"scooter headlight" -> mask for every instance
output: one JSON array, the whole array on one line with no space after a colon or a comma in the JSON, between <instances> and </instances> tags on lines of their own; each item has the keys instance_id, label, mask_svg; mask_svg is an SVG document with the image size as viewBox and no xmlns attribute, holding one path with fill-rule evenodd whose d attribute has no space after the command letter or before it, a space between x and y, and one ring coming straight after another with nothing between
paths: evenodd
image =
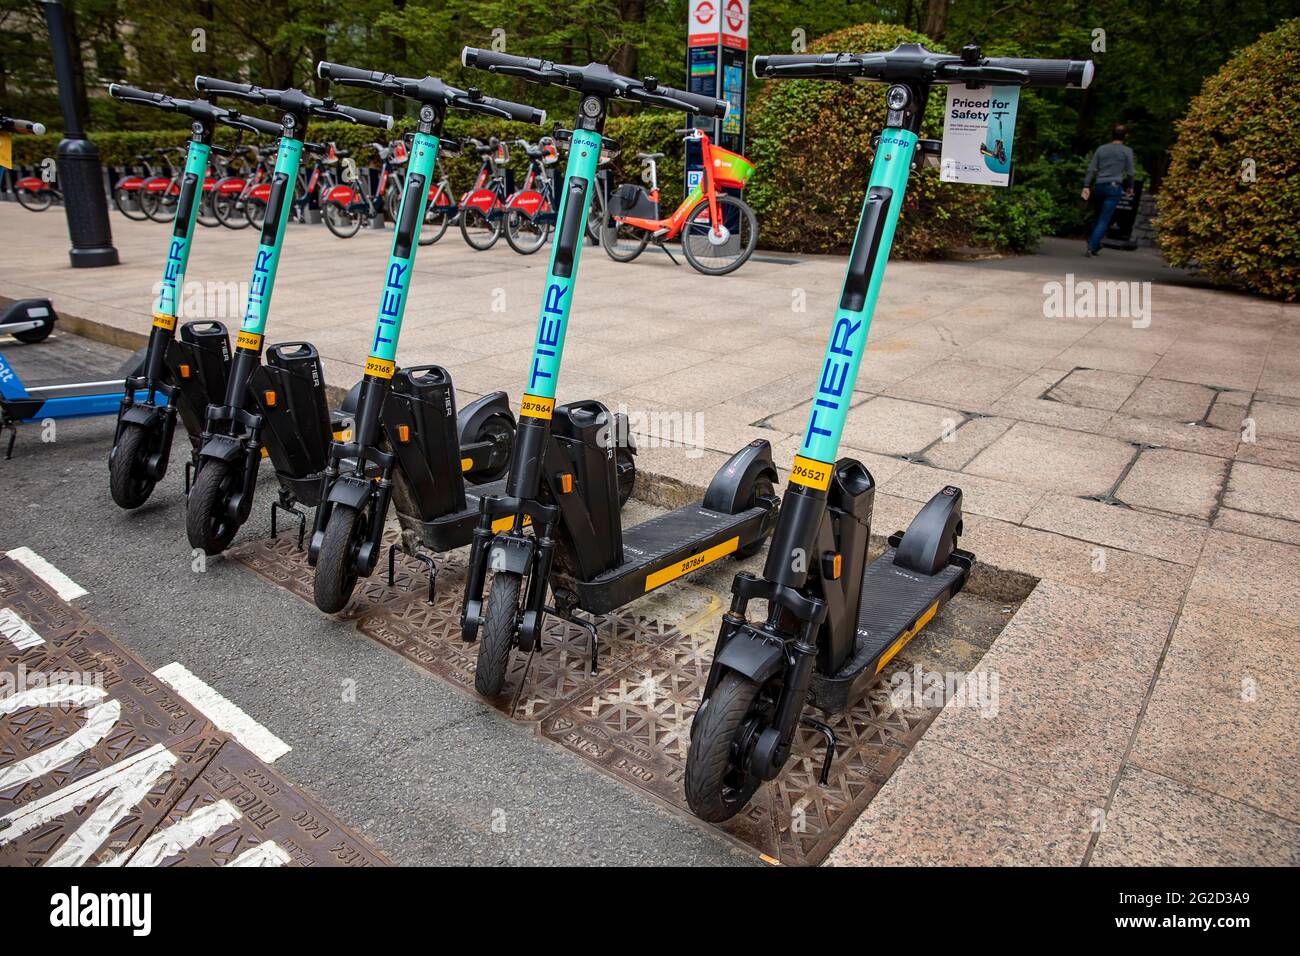
<instances>
[{"instance_id":1,"label":"scooter headlight","mask_svg":"<svg viewBox=\"0 0 1300 956\"><path fill-rule=\"evenodd\" d=\"M895 85L888 90L886 98L886 104L889 110L894 111L904 110L908 105L910 101L910 95L907 87L900 85Z\"/></svg>"}]
</instances>

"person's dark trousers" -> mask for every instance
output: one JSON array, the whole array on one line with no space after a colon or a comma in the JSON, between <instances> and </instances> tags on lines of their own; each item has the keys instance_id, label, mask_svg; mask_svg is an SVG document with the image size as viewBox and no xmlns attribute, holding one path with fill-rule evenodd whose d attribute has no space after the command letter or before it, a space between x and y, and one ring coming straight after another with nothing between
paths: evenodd
<instances>
[{"instance_id":1,"label":"person's dark trousers","mask_svg":"<svg viewBox=\"0 0 1300 956\"><path fill-rule=\"evenodd\" d=\"M1120 185L1109 183L1099 183L1095 188L1093 194L1098 203L1098 211L1088 243L1088 252L1097 253L1111 221L1114 211L1124 194L1124 190Z\"/></svg>"}]
</instances>

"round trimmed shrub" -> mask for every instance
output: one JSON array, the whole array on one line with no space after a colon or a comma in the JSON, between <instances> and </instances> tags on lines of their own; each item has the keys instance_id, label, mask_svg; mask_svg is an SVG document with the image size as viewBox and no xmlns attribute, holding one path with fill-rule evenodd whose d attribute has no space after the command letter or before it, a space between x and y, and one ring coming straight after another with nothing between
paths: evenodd
<instances>
[{"instance_id":1,"label":"round trimmed shrub","mask_svg":"<svg viewBox=\"0 0 1300 956\"><path fill-rule=\"evenodd\" d=\"M1300 19L1292 19L1241 51L1206 81L1179 125L1168 174L1161 188L1156 226L1160 247L1172 265L1196 267L1213 281L1293 302L1300 296L1300 83Z\"/></svg>"},{"instance_id":2,"label":"round trimmed shrub","mask_svg":"<svg viewBox=\"0 0 1300 956\"><path fill-rule=\"evenodd\" d=\"M885 126L884 84L845 84L816 80L779 80L766 82L751 105L747 153L758 169L744 194L761 219L760 236L763 247L804 252L844 252L851 246L872 164L871 137ZM935 257L971 241L974 221L985 201L980 187L940 183L937 169L924 169L911 176L891 254L899 258ZM939 52L944 48L923 35L896 25L867 23L836 31L809 44L808 53L888 50L903 42L917 42ZM943 129L944 92L939 88L929 97L921 137L938 139Z\"/></svg>"}]
</instances>

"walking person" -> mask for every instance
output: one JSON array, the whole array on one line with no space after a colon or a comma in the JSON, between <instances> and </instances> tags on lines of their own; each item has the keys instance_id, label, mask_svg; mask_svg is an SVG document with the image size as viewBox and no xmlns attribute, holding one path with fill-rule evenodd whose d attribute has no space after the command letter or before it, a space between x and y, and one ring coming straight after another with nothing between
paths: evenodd
<instances>
[{"instance_id":1,"label":"walking person","mask_svg":"<svg viewBox=\"0 0 1300 956\"><path fill-rule=\"evenodd\" d=\"M1099 255L1101 244L1121 197L1132 197L1135 172L1133 151L1123 143L1127 135L1127 127L1121 124L1113 127L1112 140L1096 149L1088 166L1081 195L1085 202L1090 200L1094 191L1091 187L1094 183L1097 197L1097 215L1088 241L1085 256Z\"/></svg>"}]
</instances>

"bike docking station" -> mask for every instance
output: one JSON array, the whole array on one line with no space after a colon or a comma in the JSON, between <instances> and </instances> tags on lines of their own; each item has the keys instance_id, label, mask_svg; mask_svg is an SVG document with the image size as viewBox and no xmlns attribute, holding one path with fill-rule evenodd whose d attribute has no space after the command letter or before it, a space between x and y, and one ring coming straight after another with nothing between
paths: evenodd
<instances>
[{"instance_id":1,"label":"bike docking station","mask_svg":"<svg viewBox=\"0 0 1300 956\"><path fill-rule=\"evenodd\" d=\"M690 0L687 21L687 90L698 95L724 100L728 103L727 115L720 117L687 113L686 129L698 128L708 137L703 141L697 136L685 138L684 171L684 190L687 197L702 184L705 166L709 161L708 142L736 154L744 153L748 68L749 0ZM739 243L737 214L728 209L723 222L732 235L720 240L719 254L737 255ZM719 191L740 199L744 181L723 185Z\"/></svg>"},{"instance_id":2,"label":"bike docking station","mask_svg":"<svg viewBox=\"0 0 1300 956\"><path fill-rule=\"evenodd\" d=\"M428 568L430 603L435 596L437 565L421 548L440 554L469 543L479 511L479 495L502 490L487 483L475 492L466 491L466 482L489 483L499 480L507 465L516 427L504 391L485 395L457 413L451 377L444 368L431 364L399 369L396 364L397 342L409 294L420 226L424 221L439 148L455 151L456 144L441 137L447 112L451 109L542 125L545 111L452 87L433 77L413 79L323 62L317 68L320 78L418 102L420 110L406 182L357 405L353 438L329 446L307 560L315 570L313 592L316 605L328 614L345 608L360 577L369 577L379 561L388 506L393 503L403 530L402 548ZM389 549L389 586L393 585L395 545Z\"/></svg>"},{"instance_id":3,"label":"bike docking station","mask_svg":"<svg viewBox=\"0 0 1300 956\"><path fill-rule=\"evenodd\" d=\"M635 474L625 420L594 400L555 406L556 387L594 181L605 142L602 132L610 99L622 99L650 106L724 116L727 103L663 86L653 78L638 80L616 74L603 64L573 66L467 47L462 54L463 65L569 89L581 95L559 201L559 222L544 287L531 366L504 494L485 494L468 561L460 630L466 643L479 642L474 688L489 699L502 692L513 647L529 653L539 644L548 613L588 631L592 673L599 663L596 625L576 615L577 610L601 616L728 555L740 557L756 552L772 528L777 501L772 491L777 476L768 441L758 438L732 456L713 477L703 500L624 529L620 509L630 495ZM493 572L490 595L484 598L488 572ZM546 604L548 588L555 603Z\"/></svg>"},{"instance_id":4,"label":"bike docking station","mask_svg":"<svg viewBox=\"0 0 1300 956\"><path fill-rule=\"evenodd\" d=\"M193 485L186 501L186 531L191 546L212 555L225 549L251 512L259 464L264 456L271 458L280 486L279 500L272 505L272 534L278 509L297 516L301 544L308 515L296 506L318 504L327 443L350 426L347 408L332 413L328 407L320 358L315 348L306 342L283 343L266 349L267 363L262 362L264 336L276 274L303 150L325 151L305 141L310 118L341 120L380 129L390 129L393 117L320 99L296 89L272 90L198 75L194 87L211 98L225 97L281 109L279 145L241 328L237 336L224 394L206 407Z\"/></svg>"}]
</instances>

